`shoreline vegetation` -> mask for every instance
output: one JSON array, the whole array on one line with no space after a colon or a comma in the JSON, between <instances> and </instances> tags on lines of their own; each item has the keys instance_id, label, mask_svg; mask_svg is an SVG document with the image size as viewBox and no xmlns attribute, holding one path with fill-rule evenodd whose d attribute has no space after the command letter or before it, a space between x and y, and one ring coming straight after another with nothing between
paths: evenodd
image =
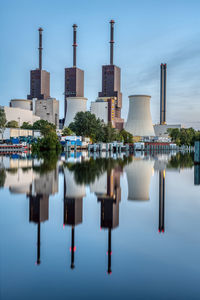
<instances>
[{"instance_id":1,"label":"shoreline vegetation","mask_svg":"<svg viewBox=\"0 0 200 300\"><path fill-rule=\"evenodd\" d=\"M75 135L89 138L92 143L102 142L105 143L109 143L114 141L126 143L131 144L140 141L140 137L135 137L129 132L124 129L120 130L113 128L111 123L106 124L99 119L97 119L95 115L88 111L86 112L78 112L75 117L73 122L69 124L69 127L64 127L61 133L62 136L68 136ZM32 125L25 121L20 128L30 130L37 130L41 132L41 137L33 140L32 145L32 149L33 153L37 153L41 152L52 151L59 153L61 152L62 148L59 137L57 134L55 125L44 120L39 120ZM175 128L173 129L168 129L167 132L172 142L177 144L177 146L194 146L195 141L200 140L200 132L192 128ZM3 139L3 135L5 128L19 128L19 124L15 120L7 122L4 110L0 109L0 133Z\"/></svg>"}]
</instances>

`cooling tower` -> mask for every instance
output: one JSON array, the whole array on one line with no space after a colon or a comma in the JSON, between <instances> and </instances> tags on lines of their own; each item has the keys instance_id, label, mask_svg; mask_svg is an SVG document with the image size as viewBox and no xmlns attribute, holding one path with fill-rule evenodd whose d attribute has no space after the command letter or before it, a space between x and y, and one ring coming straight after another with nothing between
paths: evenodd
<instances>
[{"instance_id":1,"label":"cooling tower","mask_svg":"<svg viewBox=\"0 0 200 300\"><path fill-rule=\"evenodd\" d=\"M151 178L153 171L154 161L150 160L141 160L143 159L136 160L134 159L131 164L130 164L125 167L125 171L127 175L128 187L128 200L144 201L149 200L149 191Z\"/></svg>"},{"instance_id":2,"label":"cooling tower","mask_svg":"<svg viewBox=\"0 0 200 300\"><path fill-rule=\"evenodd\" d=\"M78 112L86 112L87 108L87 98L81 97L70 97L66 99L67 109L64 126L67 127L68 127L70 123L74 121L74 118Z\"/></svg>"},{"instance_id":3,"label":"cooling tower","mask_svg":"<svg viewBox=\"0 0 200 300\"><path fill-rule=\"evenodd\" d=\"M150 109L150 100L151 96L143 95L131 95L133 96L129 96L129 110L127 122L125 128L125 129L131 133L135 136L155 136L152 121Z\"/></svg>"}]
</instances>

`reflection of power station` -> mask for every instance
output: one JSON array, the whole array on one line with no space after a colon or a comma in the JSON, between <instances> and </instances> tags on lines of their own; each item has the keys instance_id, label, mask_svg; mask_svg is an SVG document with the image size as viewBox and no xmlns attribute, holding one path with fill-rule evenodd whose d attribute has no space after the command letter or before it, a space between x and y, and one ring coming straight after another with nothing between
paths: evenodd
<instances>
[{"instance_id":1,"label":"reflection of power station","mask_svg":"<svg viewBox=\"0 0 200 300\"><path fill-rule=\"evenodd\" d=\"M85 189L84 185L79 185L75 182L73 173L69 172L67 168L65 168L64 171L64 225L68 225L71 226L71 245L70 249L71 253L71 269L74 269L75 265L74 263L75 257L76 246L75 245L75 226L82 223L83 199L85 195Z\"/></svg>"},{"instance_id":2,"label":"reflection of power station","mask_svg":"<svg viewBox=\"0 0 200 300\"><path fill-rule=\"evenodd\" d=\"M153 168L154 162L153 160L137 159L133 159L132 163L131 163L125 167L126 175L127 173L128 189L128 200L143 201L149 200L149 192L151 177L153 173Z\"/></svg>"},{"instance_id":3,"label":"reflection of power station","mask_svg":"<svg viewBox=\"0 0 200 300\"><path fill-rule=\"evenodd\" d=\"M107 190L106 194L97 194L98 200L101 204L101 228L109 229L108 230L108 271L107 269L108 274L112 274L111 266L112 244L111 245L112 239L111 240L112 229L116 228L119 224L119 203L121 199L120 177L120 170L118 169L114 169L109 173L107 173Z\"/></svg>"},{"instance_id":4,"label":"reflection of power station","mask_svg":"<svg viewBox=\"0 0 200 300\"><path fill-rule=\"evenodd\" d=\"M48 214L49 208L49 196L47 195L38 194L34 196L33 195L29 195L29 221L38 224L37 233L37 262L35 262L39 265L41 263L40 258L40 223L45 221L48 220L49 212Z\"/></svg>"},{"instance_id":5,"label":"reflection of power station","mask_svg":"<svg viewBox=\"0 0 200 300\"><path fill-rule=\"evenodd\" d=\"M165 204L165 170L160 170L159 173L159 227L158 231L164 233L165 228L164 226L164 222Z\"/></svg>"},{"instance_id":6,"label":"reflection of power station","mask_svg":"<svg viewBox=\"0 0 200 300\"><path fill-rule=\"evenodd\" d=\"M200 164L195 164L194 167L194 185L200 185Z\"/></svg>"}]
</instances>

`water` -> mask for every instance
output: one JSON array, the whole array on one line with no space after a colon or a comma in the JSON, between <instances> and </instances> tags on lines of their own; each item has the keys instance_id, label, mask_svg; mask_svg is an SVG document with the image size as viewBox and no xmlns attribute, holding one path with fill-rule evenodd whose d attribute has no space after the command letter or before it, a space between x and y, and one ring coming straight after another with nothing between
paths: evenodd
<instances>
[{"instance_id":1,"label":"water","mask_svg":"<svg viewBox=\"0 0 200 300\"><path fill-rule=\"evenodd\" d=\"M149 157L140 153L131 157L92 159L80 154L76 157L47 157L46 160L28 157L0 157L0 202L1 238L0 291L2 300L15 299L157 299L200 299L200 166L193 166L193 156L188 154L159 154Z\"/></svg>"}]
</instances>

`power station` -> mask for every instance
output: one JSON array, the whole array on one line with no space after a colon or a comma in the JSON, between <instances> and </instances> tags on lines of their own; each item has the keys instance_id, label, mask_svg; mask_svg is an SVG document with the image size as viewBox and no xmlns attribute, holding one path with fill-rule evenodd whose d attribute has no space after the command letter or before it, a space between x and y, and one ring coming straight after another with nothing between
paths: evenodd
<instances>
[{"instance_id":1,"label":"power station","mask_svg":"<svg viewBox=\"0 0 200 300\"><path fill-rule=\"evenodd\" d=\"M98 93L99 99L97 101L98 103L100 99L104 102L108 102L108 106L107 113L108 117L107 118L109 122L112 122L113 126L117 128L118 129L122 129L124 121L121 117L122 99L122 94L120 89L121 81L121 69L115 65L113 64L114 58L114 20L110 20L110 64L108 65L103 65L102 68L102 91ZM112 103L114 103L114 106L112 106Z\"/></svg>"},{"instance_id":2,"label":"power station","mask_svg":"<svg viewBox=\"0 0 200 300\"><path fill-rule=\"evenodd\" d=\"M77 34L77 27L78 27L75 23L73 26L73 67L65 69L65 100L64 111L65 117L64 126L68 126L71 122L73 122L75 116L77 112L82 111L86 112L87 108L87 98L84 98L84 71L76 67L76 58L77 40L76 42Z\"/></svg>"},{"instance_id":3,"label":"power station","mask_svg":"<svg viewBox=\"0 0 200 300\"><path fill-rule=\"evenodd\" d=\"M46 99L50 97L50 73L45 70L42 70L42 49L43 51L42 44L42 33L43 29L41 27L38 29L39 33L39 49L38 47L39 53L39 68L35 70L31 70L30 73L30 95L27 96L27 98L32 100L32 99L36 98L40 100L41 99Z\"/></svg>"}]
</instances>

